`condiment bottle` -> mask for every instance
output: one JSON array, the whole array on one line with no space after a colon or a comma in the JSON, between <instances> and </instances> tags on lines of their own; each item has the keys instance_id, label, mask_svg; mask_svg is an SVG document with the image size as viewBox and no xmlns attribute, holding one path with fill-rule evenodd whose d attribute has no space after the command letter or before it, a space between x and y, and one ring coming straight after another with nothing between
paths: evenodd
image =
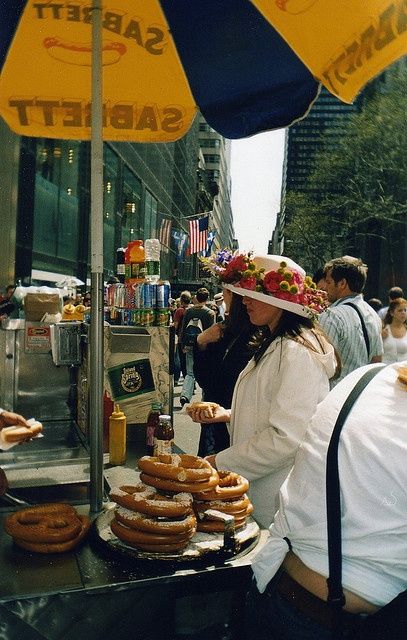
<instances>
[{"instance_id":1,"label":"condiment bottle","mask_svg":"<svg viewBox=\"0 0 407 640\"><path fill-rule=\"evenodd\" d=\"M174 431L171 420L171 416L167 415L160 415L159 418L158 425L156 426L154 440L154 456L158 456L160 454L171 454L172 452L174 437Z\"/></svg>"},{"instance_id":2,"label":"condiment bottle","mask_svg":"<svg viewBox=\"0 0 407 640\"><path fill-rule=\"evenodd\" d=\"M120 409L119 405L115 402L114 410L109 419L109 460L112 465L124 465L126 458L126 418L124 413Z\"/></svg>"},{"instance_id":3,"label":"condiment bottle","mask_svg":"<svg viewBox=\"0 0 407 640\"><path fill-rule=\"evenodd\" d=\"M153 455L154 449L154 442L155 430L159 422L161 408L161 404L157 402L153 402L150 411L148 415L146 427L146 447L147 455Z\"/></svg>"},{"instance_id":4,"label":"condiment bottle","mask_svg":"<svg viewBox=\"0 0 407 640\"><path fill-rule=\"evenodd\" d=\"M146 274L145 259L145 251L142 240L136 240L129 243L130 248L129 249L130 264L131 276L130 274L131 279L139 280L143 280Z\"/></svg>"},{"instance_id":5,"label":"condiment bottle","mask_svg":"<svg viewBox=\"0 0 407 640\"><path fill-rule=\"evenodd\" d=\"M116 275L120 283L124 283L125 281L125 248L121 247L116 250Z\"/></svg>"}]
</instances>

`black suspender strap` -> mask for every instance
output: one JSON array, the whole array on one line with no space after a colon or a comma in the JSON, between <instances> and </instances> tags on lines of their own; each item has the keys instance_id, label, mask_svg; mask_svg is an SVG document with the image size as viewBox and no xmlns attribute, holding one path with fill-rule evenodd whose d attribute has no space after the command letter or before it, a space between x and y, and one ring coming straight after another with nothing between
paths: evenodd
<instances>
[{"instance_id":1,"label":"black suspender strap","mask_svg":"<svg viewBox=\"0 0 407 640\"><path fill-rule=\"evenodd\" d=\"M349 413L360 394L370 381L385 365L375 367L369 368L362 376L349 394L338 415L332 434L327 453L326 474L326 495L327 517L328 547L329 575L327 580L328 588L328 602L332 607L334 615L334 639L342 638L341 611L345 603L345 599L342 587L342 558L341 523L340 482L338 464L338 450L340 434L343 426Z\"/></svg>"},{"instance_id":2,"label":"black suspender strap","mask_svg":"<svg viewBox=\"0 0 407 640\"><path fill-rule=\"evenodd\" d=\"M355 310L359 317L361 324L364 338L367 352L368 359L369 361L370 351L370 342L365 322L362 314L358 307L354 303L350 302L345 302L344 305L352 307Z\"/></svg>"}]
</instances>

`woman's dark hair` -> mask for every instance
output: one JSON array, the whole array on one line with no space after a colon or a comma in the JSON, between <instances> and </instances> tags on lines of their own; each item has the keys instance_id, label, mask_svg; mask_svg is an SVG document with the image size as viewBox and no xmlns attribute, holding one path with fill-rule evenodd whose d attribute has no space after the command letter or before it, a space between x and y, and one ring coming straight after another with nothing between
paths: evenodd
<instances>
[{"instance_id":1,"label":"woman's dark hair","mask_svg":"<svg viewBox=\"0 0 407 640\"><path fill-rule=\"evenodd\" d=\"M317 352L315 345L303 333L304 330L311 330L321 348L322 353L325 353L323 341L333 344L323 330L309 317L303 317L291 312L284 310L277 327L272 332L267 325L259 329L252 343L255 349L254 358L256 365L259 361L269 346L276 338L285 336L294 340L302 344L311 350ZM340 374L342 366L339 354L334 346L337 363L336 371L333 378L337 378Z\"/></svg>"},{"instance_id":2,"label":"woman's dark hair","mask_svg":"<svg viewBox=\"0 0 407 640\"><path fill-rule=\"evenodd\" d=\"M232 299L229 308L229 312L225 319L225 328L224 335L232 338L244 332L255 334L257 332L257 328L251 322L246 308L243 302L243 297L232 292Z\"/></svg>"},{"instance_id":3,"label":"woman's dark hair","mask_svg":"<svg viewBox=\"0 0 407 640\"><path fill-rule=\"evenodd\" d=\"M389 303L389 306L385 316L383 320L383 325L388 325L392 323L394 311L398 306L403 305L407 306L407 300L401 297L400 297L393 300Z\"/></svg>"}]
</instances>

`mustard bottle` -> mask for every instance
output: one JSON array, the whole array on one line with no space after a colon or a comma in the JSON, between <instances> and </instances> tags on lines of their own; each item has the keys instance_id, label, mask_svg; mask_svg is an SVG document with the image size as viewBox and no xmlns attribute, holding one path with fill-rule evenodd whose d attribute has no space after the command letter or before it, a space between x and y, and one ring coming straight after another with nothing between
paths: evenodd
<instances>
[{"instance_id":1,"label":"mustard bottle","mask_svg":"<svg viewBox=\"0 0 407 640\"><path fill-rule=\"evenodd\" d=\"M126 458L126 416L120 409L119 404L115 403L113 411L109 419L109 458L110 464L117 465L124 465Z\"/></svg>"}]
</instances>

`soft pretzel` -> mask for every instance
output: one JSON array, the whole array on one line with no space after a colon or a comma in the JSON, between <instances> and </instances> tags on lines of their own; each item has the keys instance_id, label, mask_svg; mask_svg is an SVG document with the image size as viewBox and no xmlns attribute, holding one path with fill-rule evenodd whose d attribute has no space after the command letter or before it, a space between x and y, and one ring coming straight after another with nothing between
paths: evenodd
<instances>
[{"instance_id":1,"label":"soft pretzel","mask_svg":"<svg viewBox=\"0 0 407 640\"><path fill-rule=\"evenodd\" d=\"M52 503L50 504L38 505L12 513L6 519L4 523L5 530L14 540L16 544L28 550L43 553L49 553L66 551L76 546L89 529L90 521L87 516L78 515L73 506L66 504Z\"/></svg>"},{"instance_id":2,"label":"soft pretzel","mask_svg":"<svg viewBox=\"0 0 407 640\"><path fill-rule=\"evenodd\" d=\"M165 492L172 493L186 492L191 493L198 492L204 492L218 484L219 477L217 471L212 468L211 476L205 480L197 482L184 482L157 477L141 472L140 477L141 481L148 485Z\"/></svg>"},{"instance_id":3,"label":"soft pretzel","mask_svg":"<svg viewBox=\"0 0 407 640\"><path fill-rule=\"evenodd\" d=\"M402 367L398 368L398 380L404 384L407 385L407 367Z\"/></svg>"},{"instance_id":4,"label":"soft pretzel","mask_svg":"<svg viewBox=\"0 0 407 640\"><path fill-rule=\"evenodd\" d=\"M170 518L182 517L192 512L192 497L185 493L178 493L171 498L157 494L155 489L140 483L138 485L132 486L125 485L118 488L113 488L110 493L111 499L121 506L132 511L149 515Z\"/></svg>"},{"instance_id":5,"label":"soft pretzel","mask_svg":"<svg viewBox=\"0 0 407 640\"><path fill-rule=\"evenodd\" d=\"M110 526L112 531L120 540L133 547L141 549L149 552L162 553L176 552L181 550L187 546L195 530L194 528L190 533L184 534L177 534L168 536L149 533L134 530L122 524L115 519L113 519Z\"/></svg>"},{"instance_id":6,"label":"soft pretzel","mask_svg":"<svg viewBox=\"0 0 407 640\"><path fill-rule=\"evenodd\" d=\"M157 457L151 456L144 456L138 460L138 466L140 470L152 476L183 482L198 482L207 480L212 476L213 469L209 462L203 458L191 455L184 454L178 455L161 454Z\"/></svg>"},{"instance_id":7,"label":"soft pretzel","mask_svg":"<svg viewBox=\"0 0 407 640\"><path fill-rule=\"evenodd\" d=\"M118 522L130 528L145 532L149 532L157 534L159 533L171 536L174 534L182 534L189 533L196 528L196 520L195 516L191 514L179 519L166 519L150 518L142 514L118 506L115 510L115 517Z\"/></svg>"},{"instance_id":8,"label":"soft pretzel","mask_svg":"<svg viewBox=\"0 0 407 640\"><path fill-rule=\"evenodd\" d=\"M194 499L199 500L233 500L242 496L249 490L249 483L247 479L240 475L234 472L218 470L219 478L218 486L216 486L209 491L202 492L198 491L193 491Z\"/></svg>"}]
</instances>

